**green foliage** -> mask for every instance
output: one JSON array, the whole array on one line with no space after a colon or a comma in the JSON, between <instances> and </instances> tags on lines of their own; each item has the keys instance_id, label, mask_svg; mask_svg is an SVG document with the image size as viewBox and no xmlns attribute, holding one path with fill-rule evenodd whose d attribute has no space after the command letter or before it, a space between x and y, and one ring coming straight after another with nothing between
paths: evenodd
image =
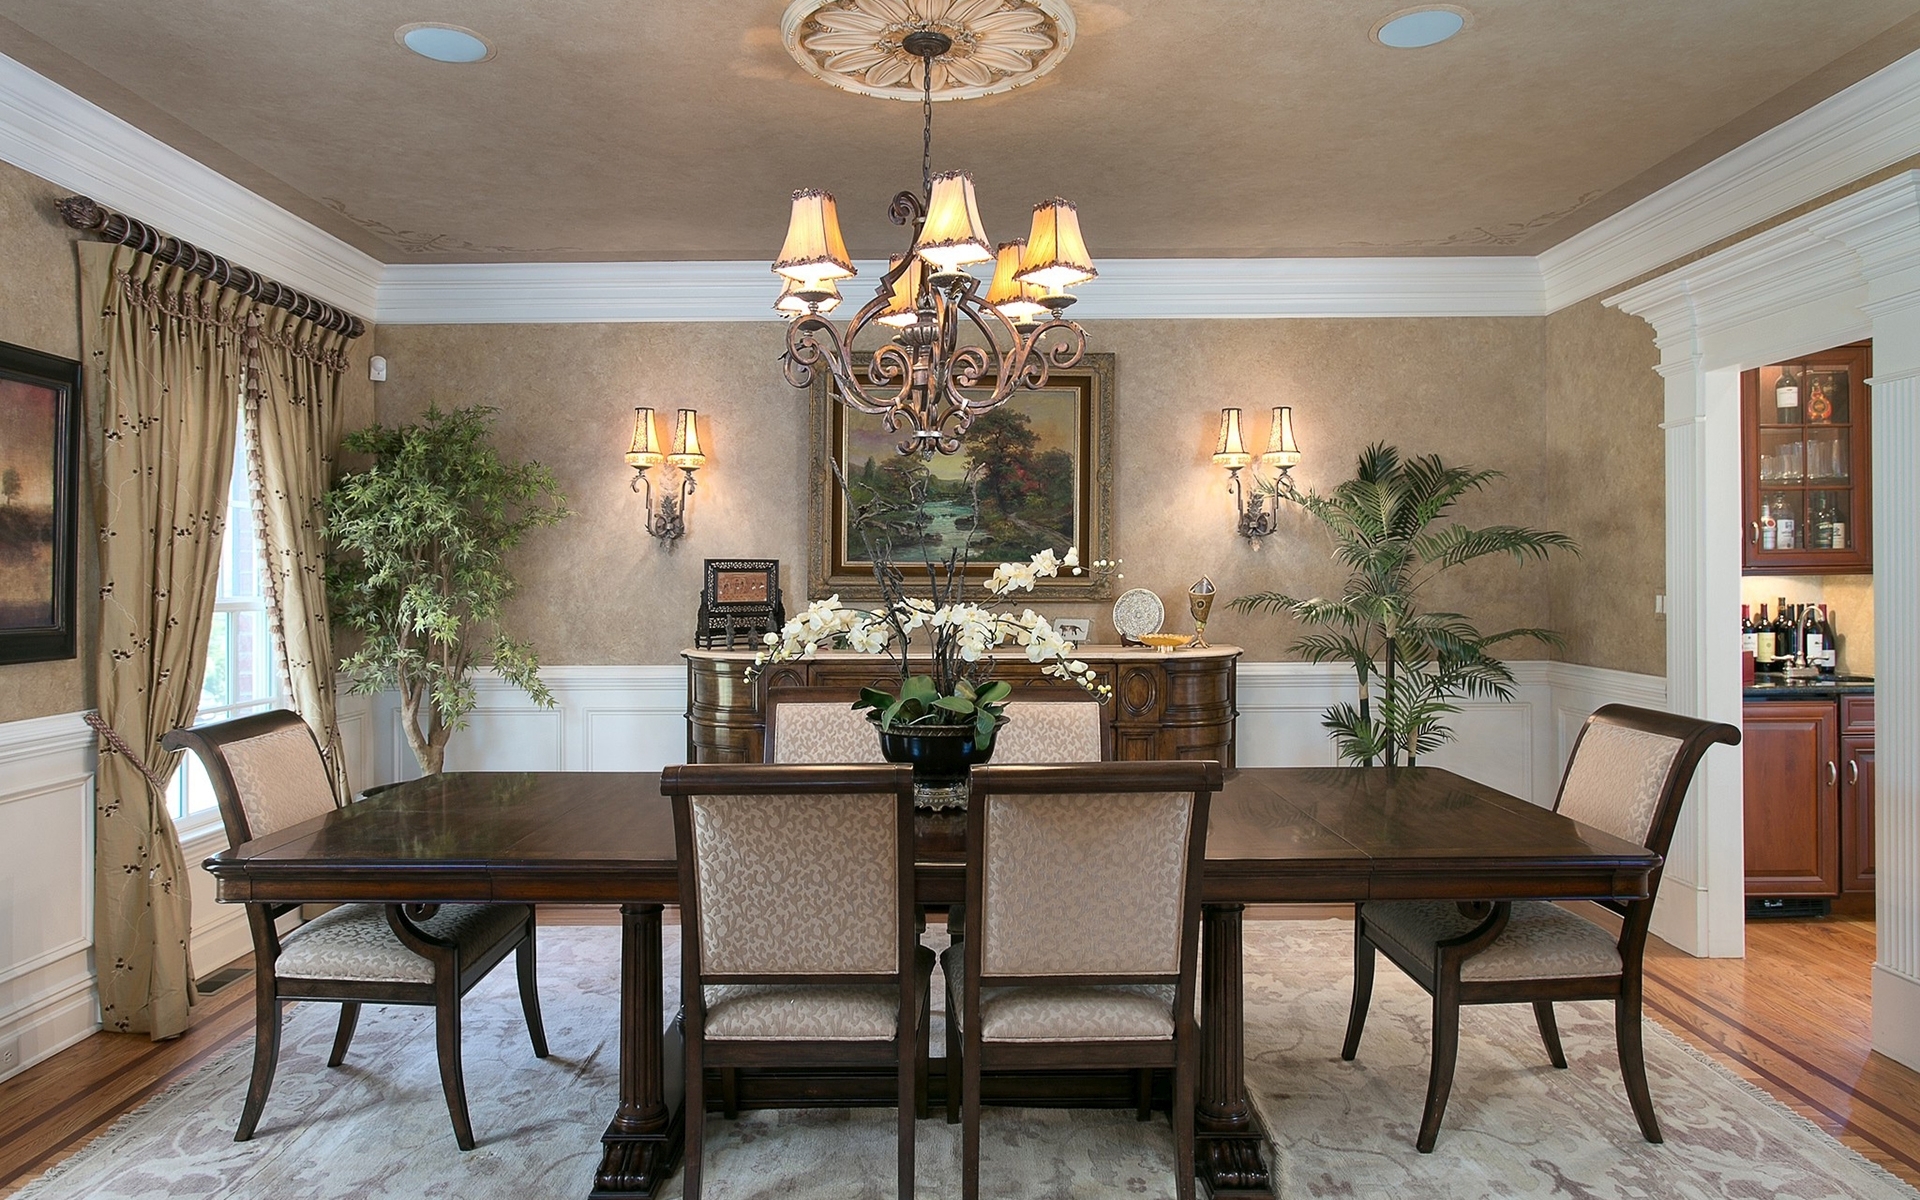
<instances>
[{"instance_id":1,"label":"green foliage","mask_svg":"<svg viewBox=\"0 0 1920 1200\"><path fill-rule=\"evenodd\" d=\"M1231 603L1238 611L1282 613L1311 628L1292 647L1306 661L1350 663L1359 684L1359 702L1334 705L1323 716L1344 761L1410 765L1454 739L1445 719L1458 711L1457 698L1510 700L1515 681L1494 650L1520 638L1558 645L1561 638L1549 629L1525 627L1484 634L1462 613L1422 610L1422 593L1443 572L1491 554L1538 562L1557 549L1579 552L1576 543L1563 532L1508 525L1473 528L1458 524L1432 528L1464 496L1501 477L1499 472L1447 465L1433 455L1402 460L1397 449L1377 442L1359 456L1355 476L1325 495L1268 487L1273 499L1295 501L1326 528L1349 575L1339 598L1298 598L1272 591L1239 597Z\"/></svg>"},{"instance_id":2,"label":"green foliage","mask_svg":"<svg viewBox=\"0 0 1920 1200\"><path fill-rule=\"evenodd\" d=\"M536 462L506 463L488 439L493 408L478 406L443 411L430 406L422 423L389 427L376 424L348 435L343 449L375 459L366 470L345 474L325 498L329 596L335 621L363 636L360 649L340 664L355 691L399 690L407 739L426 772L439 771L450 733L463 727L476 702L470 671L482 662L546 707L554 702L538 675L538 660L531 643L512 638L501 625L502 607L516 586L506 558L531 529L555 524L569 514L552 472Z\"/></svg>"},{"instance_id":3,"label":"green foliage","mask_svg":"<svg viewBox=\"0 0 1920 1200\"><path fill-rule=\"evenodd\" d=\"M942 694L931 675L909 675L903 678L898 695L877 688L863 687L859 697L851 706L854 710L865 710L877 719L881 728L888 731L919 724L952 725L973 722L979 742L989 742L1003 717L1006 699L1011 695L1011 684L997 680L978 685L965 678L957 680L949 694Z\"/></svg>"}]
</instances>

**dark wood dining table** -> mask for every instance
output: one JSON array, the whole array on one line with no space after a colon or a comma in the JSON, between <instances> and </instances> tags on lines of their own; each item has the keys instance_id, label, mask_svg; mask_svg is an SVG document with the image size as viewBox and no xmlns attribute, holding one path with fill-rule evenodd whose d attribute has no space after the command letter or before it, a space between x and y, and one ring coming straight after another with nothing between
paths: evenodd
<instances>
[{"instance_id":1,"label":"dark wood dining table","mask_svg":"<svg viewBox=\"0 0 1920 1200\"><path fill-rule=\"evenodd\" d=\"M220 901L619 904L622 916L619 1099L607 1129L591 1197L655 1197L677 1166L682 1130L679 1042L663 1002L663 909L677 903L678 877L671 815L655 773L450 773L391 787L318 819L230 849L208 861ZM1274 768L1234 770L1212 804L1203 895L1198 1171L1214 1197L1271 1195L1262 1128L1245 1091L1240 929L1246 904L1424 899L1492 902L1494 912L1516 899L1631 899L1643 897L1660 858L1650 851L1465 778L1435 768ZM916 885L923 904L960 903L964 889L964 817L923 813L916 828Z\"/></svg>"}]
</instances>

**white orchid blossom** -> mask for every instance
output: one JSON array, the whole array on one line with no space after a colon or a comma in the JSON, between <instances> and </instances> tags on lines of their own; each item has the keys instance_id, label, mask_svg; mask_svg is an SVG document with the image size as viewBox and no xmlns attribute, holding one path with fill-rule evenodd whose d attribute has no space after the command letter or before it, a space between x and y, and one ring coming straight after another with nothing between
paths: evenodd
<instances>
[{"instance_id":1,"label":"white orchid blossom","mask_svg":"<svg viewBox=\"0 0 1920 1200\"><path fill-rule=\"evenodd\" d=\"M1027 608L1018 615L967 602L940 604L921 597L903 597L889 609L871 610L845 606L837 595L812 602L777 633L768 633L754 661L756 668L779 662L811 659L819 649L839 647L864 654L887 654L901 662L914 635L924 630L932 638L929 653L935 658L951 657L969 665L990 662L995 651L1017 645L1029 663L1046 664L1044 674L1073 682L1104 701L1112 692L1084 662L1069 659L1075 644L1061 637L1046 618ZM996 597L1018 590L1031 591L1038 579L1056 576L1064 568L1080 573L1078 549L1072 547L1061 557L1049 547L1023 563L1001 563L986 581L985 590Z\"/></svg>"}]
</instances>

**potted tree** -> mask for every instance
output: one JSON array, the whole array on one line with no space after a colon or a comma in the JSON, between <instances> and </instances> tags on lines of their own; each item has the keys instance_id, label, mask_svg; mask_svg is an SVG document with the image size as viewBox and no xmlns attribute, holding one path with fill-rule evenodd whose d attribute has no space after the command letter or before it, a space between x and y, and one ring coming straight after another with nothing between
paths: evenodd
<instances>
[{"instance_id":1,"label":"potted tree","mask_svg":"<svg viewBox=\"0 0 1920 1200\"><path fill-rule=\"evenodd\" d=\"M1515 679L1495 648L1521 639L1559 645L1561 638L1549 628L1523 627L1483 634L1465 614L1424 608L1424 593L1441 574L1489 554L1543 561L1554 549L1579 550L1565 532L1510 525L1438 525L1459 499L1501 477L1501 472L1446 465L1436 454L1402 460L1398 449L1376 442L1359 456L1355 475L1326 495L1297 492L1286 478L1265 488L1274 499L1295 502L1326 528L1349 575L1338 598L1299 598L1273 590L1239 597L1231 603L1238 611L1284 613L1311 627L1291 648L1308 662L1349 662L1358 682L1357 702L1333 705L1322 715L1343 760L1365 765L1410 765L1454 739L1444 718L1458 711L1457 698L1511 699Z\"/></svg>"},{"instance_id":2,"label":"potted tree","mask_svg":"<svg viewBox=\"0 0 1920 1200\"><path fill-rule=\"evenodd\" d=\"M360 634L362 644L340 664L354 692L399 691L404 734L424 773L440 772L448 743L477 702L470 674L484 664L546 707L554 701L538 675L538 658L530 642L513 639L502 625L502 608L516 586L507 557L529 531L561 521L569 513L552 472L536 462L507 462L489 440L492 407L476 406L442 411L435 405L418 424L367 427L344 438L344 450L373 457L372 466L344 474L325 497L329 595L335 622Z\"/></svg>"}]
</instances>

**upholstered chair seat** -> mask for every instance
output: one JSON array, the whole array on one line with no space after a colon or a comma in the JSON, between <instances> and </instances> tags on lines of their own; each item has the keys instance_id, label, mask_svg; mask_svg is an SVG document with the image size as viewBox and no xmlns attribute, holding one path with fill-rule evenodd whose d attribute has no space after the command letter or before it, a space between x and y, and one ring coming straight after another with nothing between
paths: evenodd
<instances>
[{"instance_id":1,"label":"upholstered chair seat","mask_svg":"<svg viewBox=\"0 0 1920 1200\"><path fill-rule=\"evenodd\" d=\"M1507 926L1493 943L1464 962L1460 976L1467 981L1579 978L1620 975L1623 965L1616 934L1560 906L1544 902L1514 903ZM1462 913L1455 902L1395 902L1367 904L1368 929L1375 941L1391 940L1431 972L1441 943L1470 934L1483 919Z\"/></svg>"},{"instance_id":2,"label":"upholstered chair seat","mask_svg":"<svg viewBox=\"0 0 1920 1200\"><path fill-rule=\"evenodd\" d=\"M1649 878L1646 898L1625 904L1601 901L1621 918L1617 933L1556 904L1541 902L1369 902L1356 906L1354 992L1342 1058L1356 1057L1371 996L1376 952L1383 954L1433 996L1433 1035L1428 1096L1415 1147L1423 1153L1432 1151L1451 1090L1463 1005L1530 1002L1550 1061L1557 1068L1567 1068L1552 1005L1559 1000L1613 999L1616 1043L1629 1101L1647 1142L1662 1141L1645 1074L1642 1040L1642 962L1660 869ZM1712 743L1739 744L1739 731L1732 726L1614 704L1591 714L1574 746L1556 800L1555 811L1623 842L1665 855L1694 769Z\"/></svg>"},{"instance_id":3,"label":"upholstered chair seat","mask_svg":"<svg viewBox=\"0 0 1920 1200\"><path fill-rule=\"evenodd\" d=\"M980 989L981 1040L988 1042L1063 1042L1170 1041L1176 1033L1173 1012L1176 997L1174 985L1131 983L1123 984L1058 985L1034 984ZM964 990L965 956L963 946L955 945L941 955L941 965L953 990ZM956 1025L964 1035L964 1013L954 1013Z\"/></svg>"},{"instance_id":4,"label":"upholstered chair seat","mask_svg":"<svg viewBox=\"0 0 1920 1200\"><path fill-rule=\"evenodd\" d=\"M1194 1096L1197 1070L1194 1007L1201 877L1210 797L1223 776L1218 762L1073 762L1050 765L981 767L974 770L967 817L967 905L974 918L965 938L943 954L949 1013L947 1032L948 1121L962 1123L962 1198L976 1200L980 1193L980 1113L986 1071L1117 1069L1133 1073L1139 1119L1150 1118L1153 1071L1171 1071L1176 1197L1194 1197ZM1058 702L1032 706L1051 710L1093 709L1092 705Z\"/></svg>"},{"instance_id":5,"label":"upholstered chair seat","mask_svg":"<svg viewBox=\"0 0 1920 1200\"><path fill-rule=\"evenodd\" d=\"M282 935L275 922L299 905L252 903L245 906L255 951L256 1034L253 1072L235 1140L249 1141L258 1125L276 1070L285 1000L339 1002L339 1022L328 1067L339 1067L349 1050L362 1002L432 1006L435 1011L435 1043L443 1091L459 1148L467 1151L476 1145L467 1108L461 1061L460 998L509 955L515 956L521 1001L535 1055L548 1056L536 987L534 908L523 904L413 906L353 904L336 907ZM299 714L282 710L169 733L162 742L170 750L192 750L203 764L216 795L229 845L236 846L333 812L339 805L316 739Z\"/></svg>"},{"instance_id":6,"label":"upholstered chair seat","mask_svg":"<svg viewBox=\"0 0 1920 1200\"><path fill-rule=\"evenodd\" d=\"M432 984L434 963L402 944L391 925L383 905L351 904L332 909L283 936L281 954L275 965L276 973L285 979L342 980ZM451 943L462 956L471 958L524 928L533 915L527 905L448 905L416 923L426 934Z\"/></svg>"},{"instance_id":7,"label":"upholstered chair seat","mask_svg":"<svg viewBox=\"0 0 1920 1200\"><path fill-rule=\"evenodd\" d=\"M926 1100L922 1073L933 953L918 944L915 919L913 794L909 767L842 765L678 765L663 771L661 791L672 800L680 877L685 1131L683 1194L690 1200L701 1196L708 1068L718 1070L721 1113L735 1116L739 1068L893 1067L898 1079L897 1190L911 1198L914 1186L913 1121ZM792 748L789 720L800 711L799 728L830 731L841 727L846 705L782 704L777 746Z\"/></svg>"}]
</instances>

